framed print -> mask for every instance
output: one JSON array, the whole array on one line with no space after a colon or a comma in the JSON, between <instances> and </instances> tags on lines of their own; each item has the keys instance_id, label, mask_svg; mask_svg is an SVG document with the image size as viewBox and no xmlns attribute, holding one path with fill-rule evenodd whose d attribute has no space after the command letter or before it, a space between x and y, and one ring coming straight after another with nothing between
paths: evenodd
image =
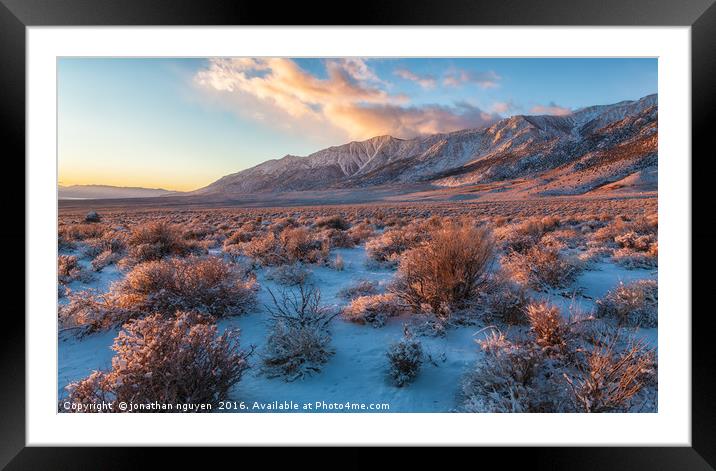
<instances>
[{"instance_id":1,"label":"framed print","mask_svg":"<svg viewBox=\"0 0 716 471\"><path fill-rule=\"evenodd\" d=\"M480 446L496 456L508 445L529 465L561 469L710 469L716 461L710 342L712 320L693 302L710 277L697 275L692 261L709 264L712 233L702 225L698 206L709 200L707 171L693 172L694 156L710 156L706 130L712 116L716 11L710 1L690 1L677 8L658 2L551 2L545 5L452 1L439 5L367 5L351 18L316 17L293 6L277 12L257 4L142 3L2 2L6 155L25 155L26 239L8 237L8 244L25 246L25 318L8 316L2 376L5 380L2 461L11 468L127 466L134 456L117 446L169 447L180 460L188 446Z\"/></svg>"}]
</instances>

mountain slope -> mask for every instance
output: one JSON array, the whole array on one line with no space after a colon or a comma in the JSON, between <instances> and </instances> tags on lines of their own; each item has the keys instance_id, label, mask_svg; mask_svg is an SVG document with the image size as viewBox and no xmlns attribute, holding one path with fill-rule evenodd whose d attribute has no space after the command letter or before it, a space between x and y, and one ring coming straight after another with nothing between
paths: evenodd
<instances>
[{"instance_id":1,"label":"mountain slope","mask_svg":"<svg viewBox=\"0 0 716 471\"><path fill-rule=\"evenodd\" d=\"M453 187L510 181L530 181L520 187L528 193L542 195L567 194L582 194L622 180L628 184L630 175L657 167L658 113L657 95L650 95L638 100L584 108L566 116L512 116L483 129L470 129L406 140L385 136L328 148L305 157L288 155L224 177L206 187L191 193L202 195L237 195L257 193L313 190L366 188L378 185L399 185L411 183L427 183L435 187Z\"/></svg>"},{"instance_id":2,"label":"mountain slope","mask_svg":"<svg viewBox=\"0 0 716 471\"><path fill-rule=\"evenodd\" d=\"M177 193L162 189L153 189L137 187L121 187L105 185L74 185L68 186L58 185L58 195L59 199L103 199L126 198L137 198L163 196Z\"/></svg>"}]
</instances>

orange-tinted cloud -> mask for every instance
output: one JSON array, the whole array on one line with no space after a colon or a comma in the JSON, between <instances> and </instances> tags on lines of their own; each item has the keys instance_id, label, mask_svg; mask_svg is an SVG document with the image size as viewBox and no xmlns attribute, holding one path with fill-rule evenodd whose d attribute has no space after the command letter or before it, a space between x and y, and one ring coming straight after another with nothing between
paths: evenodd
<instances>
[{"instance_id":1,"label":"orange-tinted cloud","mask_svg":"<svg viewBox=\"0 0 716 471\"><path fill-rule=\"evenodd\" d=\"M531 108L529 112L536 114L546 114L560 116L565 116L571 114L572 112L569 108L563 107L558 105L551 101L548 105L537 105Z\"/></svg>"},{"instance_id":2,"label":"orange-tinted cloud","mask_svg":"<svg viewBox=\"0 0 716 471\"><path fill-rule=\"evenodd\" d=\"M386 85L362 59L332 59L325 62L326 78L319 78L302 69L293 60L280 58L254 59L250 58L212 59L207 68L198 72L195 78L196 84L210 95L216 103L234 110L245 117L267 123L279 128L314 135L321 139L329 135L339 138L364 139L384 134L405 138L437 132L445 132L470 127L478 127L492 122L497 116L467 104L410 106L408 98L404 95L388 93Z\"/></svg>"},{"instance_id":3,"label":"orange-tinted cloud","mask_svg":"<svg viewBox=\"0 0 716 471\"><path fill-rule=\"evenodd\" d=\"M437 82L434 76L430 75L423 75L417 74L407 69L395 69L394 74L402 78L416 83L425 89L431 89L435 87Z\"/></svg>"},{"instance_id":4,"label":"orange-tinted cloud","mask_svg":"<svg viewBox=\"0 0 716 471\"><path fill-rule=\"evenodd\" d=\"M352 129L356 136L372 136L388 134L401 137L412 137L420 135L448 132L460 129L482 127L495 121L497 117L478 108L467 104L460 104L454 107L435 105L416 107L408 107L389 105L370 106L356 105L327 107L325 111L330 120L341 127Z\"/></svg>"}]
</instances>

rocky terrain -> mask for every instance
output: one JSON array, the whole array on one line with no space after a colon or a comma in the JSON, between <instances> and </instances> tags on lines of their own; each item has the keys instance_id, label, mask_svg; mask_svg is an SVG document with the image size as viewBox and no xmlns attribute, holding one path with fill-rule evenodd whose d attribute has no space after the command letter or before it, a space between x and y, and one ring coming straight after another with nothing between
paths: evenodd
<instances>
[{"instance_id":1,"label":"rocky terrain","mask_svg":"<svg viewBox=\"0 0 716 471\"><path fill-rule=\"evenodd\" d=\"M469 129L406 140L385 136L328 148L304 157L288 155L224 177L205 187L190 193L194 195L229 197L257 193L278 193L325 190L346 190L382 187L396 188L423 185L423 189L436 190L474 186L483 193L508 193L529 196L579 195L610 190L655 191L658 148L658 112L657 95L650 95L638 100L585 108L564 116L515 116L501 120L486 128Z\"/></svg>"}]
</instances>

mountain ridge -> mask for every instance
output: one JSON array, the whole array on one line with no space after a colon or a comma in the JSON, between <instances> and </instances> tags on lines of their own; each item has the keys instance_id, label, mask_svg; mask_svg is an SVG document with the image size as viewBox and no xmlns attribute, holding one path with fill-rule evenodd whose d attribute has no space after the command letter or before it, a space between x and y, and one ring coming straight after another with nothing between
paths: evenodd
<instances>
[{"instance_id":1,"label":"mountain ridge","mask_svg":"<svg viewBox=\"0 0 716 471\"><path fill-rule=\"evenodd\" d=\"M58 195L59 199L104 199L127 198L140 198L161 196L174 195L180 194L179 192L158 188L148 188L132 186L131 187L94 184L87 184L83 185L58 185Z\"/></svg>"},{"instance_id":2,"label":"mountain ridge","mask_svg":"<svg viewBox=\"0 0 716 471\"><path fill-rule=\"evenodd\" d=\"M406 139L385 135L326 148L303 157L290 154L223 177L203 188L187 193L191 195L234 195L334 189L368 188L379 185L402 185L410 183L428 183L438 188L532 179L537 184L523 188L535 194L579 194L595 190L656 165L657 154L658 95L652 94L637 100L627 100L608 105L596 105L583 108L564 116L544 115L514 115L481 128L461 130ZM554 182L562 183L563 187L559 189Z\"/></svg>"}]
</instances>

